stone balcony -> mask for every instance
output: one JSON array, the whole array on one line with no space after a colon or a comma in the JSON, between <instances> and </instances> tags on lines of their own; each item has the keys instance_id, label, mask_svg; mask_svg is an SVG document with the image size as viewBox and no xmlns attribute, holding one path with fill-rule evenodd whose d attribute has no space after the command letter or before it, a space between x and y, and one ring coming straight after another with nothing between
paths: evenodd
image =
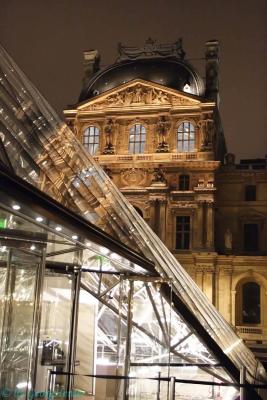
<instances>
[{"instance_id":1,"label":"stone balcony","mask_svg":"<svg viewBox=\"0 0 267 400\"><path fill-rule=\"evenodd\" d=\"M211 152L199 152L194 152L186 153L155 153L133 154L103 154L95 156L94 159L101 164L122 164L131 162L132 164L141 163L147 164L154 163L173 163L177 162L179 163L191 161L195 162L197 167L198 163L208 162L214 164L212 168L216 168L219 166L219 162L214 160L214 154ZM193 163L191 167L194 167Z\"/></svg>"},{"instance_id":2,"label":"stone balcony","mask_svg":"<svg viewBox=\"0 0 267 400\"><path fill-rule=\"evenodd\" d=\"M236 326L236 331L241 338L246 341L266 341L267 343L267 328L260 327L242 326Z\"/></svg>"}]
</instances>

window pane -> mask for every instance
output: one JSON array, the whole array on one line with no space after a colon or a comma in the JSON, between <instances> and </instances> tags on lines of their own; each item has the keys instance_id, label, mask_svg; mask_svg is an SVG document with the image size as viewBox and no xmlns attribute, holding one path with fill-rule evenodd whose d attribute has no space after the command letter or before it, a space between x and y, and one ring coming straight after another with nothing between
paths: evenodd
<instances>
[{"instance_id":1,"label":"window pane","mask_svg":"<svg viewBox=\"0 0 267 400\"><path fill-rule=\"evenodd\" d=\"M247 251L257 251L258 249L258 224L244 224L244 250Z\"/></svg>"},{"instance_id":2,"label":"window pane","mask_svg":"<svg viewBox=\"0 0 267 400\"><path fill-rule=\"evenodd\" d=\"M176 249L181 249L185 250L190 248L190 216L177 216L176 219Z\"/></svg>"},{"instance_id":3,"label":"window pane","mask_svg":"<svg viewBox=\"0 0 267 400\"><path fill-rule=\"evenodd\" d=\"M193 151L195 147L195 131L194 127L192 123L186 121L186 122L181 123L178 127L177 142L177 150L180 152L186 152Z\"/></svg>"},{"instance_id":4,"label":"window pane","mask_svg":"<svg viewBox=\"0 0 267 400\"><path fill-rule=\"evenodd\" d=\"M90 154L94 154L98 151L99 145L99 130L97 127L93 126L89 126L84 132L83 140L83 144Z\"/></svg>"},{"instance_id":5,"label":"window pane","mask_svg":"<svg viewBox=\"0 0 267 400\"><path fill-rule=\"evenodd\" d=\"M257 283L253 282L248 282L243 285L242 295L243 299L243 306L242 311L243 319L243 323L257 324L260 323L261 318L260 317L260 287Z\"/></svg>"},{"instance_id":6,"label":"window pane","mask_svg":"<svg viewBox=\"0 0 267 400\"><path fill-rule=\"evenodd\" d=\"M189 190L189 176L187 175L180 175L179 180L179 190L184 191Z\"/></svg>"},{"instance_id":7,"label":"window pane","mask_svg":"<svg viewBox=\"0 0 267 400\"><path fill-rule=\"evenodd\" d=\"M129 140L129 153L144 153L145 147L146 135L146 131L145 127L139 124L135 124L135 125L131 127L130 131Z\"/></svg>"},{"instance_id":8,"label":"window pane","mask_svg":"<svg viewBox=\"0 0 267 400\"><path fill-rule=\"evenodd\" d=\"M248 201L255 201L256 199L256 186L254 185L249 185L245 186L245 200Z\"/></svg>"}]
</instances>

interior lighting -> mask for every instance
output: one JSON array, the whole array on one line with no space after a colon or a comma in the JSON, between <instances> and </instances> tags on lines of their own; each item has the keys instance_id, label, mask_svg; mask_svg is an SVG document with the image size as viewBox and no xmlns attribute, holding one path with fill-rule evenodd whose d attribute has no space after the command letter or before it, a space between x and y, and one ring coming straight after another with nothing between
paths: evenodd
<instances>
[{"instance_id":1,"label":"interior lighting","mask_svg":"<svg viewBox=\"0 0 267 400\"><path fill-rule=\"evenodd\" d=\"M37 249L35 248L37 247L33 244L34 245L31 245L30 249L33 250Z\"/></svg>"},{"instance_id":2,"label":"interior lighting","mask_svg":"<svg viewBox=\"0 0 267 400\"><path fill-rule=\"evenodd\" d=\"M58 226L56 226L55 230L59 232L62 230L62 227Z\"/></svg>"},{"instance_id":3,"label":"interior lighting","mask_svg":"<svg viewBox=\"0 0 267 400\"><path fill-rule=\"evenodd\" d=\"M20 208L21 208L19 204L15 204L11 207L15 210L20 210Z\"/></svg>"},{"instance_id":4,"label":"interior lighting","mask_svg":"<svg viewBox=\"0 0 267 400\"><path fill-rule=\"evenodd\" d=\"M43 217L39 216L37 217L36 218L37 223L38 222L42 222L43 221Z\"/></svg>"},{"instance_id":5,"label":"interior lighting","mask_svg":"<svg viewBox=\"0 0 267 400\"><path fill-rule=\"evenodd\" d=\"M78 235L74 234L73 236L72 234L72 239L75 240L79 239L78 238Z\"/></svg>"},{"instance_id":6,"label":"interior lighting","mask_svg":"<svg viewBox=\"0 0 267 400\"><path fill-rule=\"evenodd\" d=\"M16 385L16 387L19 389L26 388L28 388L26 387L31 388L31 384L26 381L22 382L21 382Z\"/></svg>"}]
</instances>

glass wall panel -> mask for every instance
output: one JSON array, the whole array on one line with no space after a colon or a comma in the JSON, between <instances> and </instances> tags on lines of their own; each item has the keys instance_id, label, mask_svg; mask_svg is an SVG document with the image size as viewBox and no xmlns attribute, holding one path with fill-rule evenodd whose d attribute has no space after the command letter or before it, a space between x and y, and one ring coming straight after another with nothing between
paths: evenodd
<instances>
[{"instance_id":1,"label":"glass wall panel","mask_svg":"<svg viewBox=\"0 0 267 400\"><path fill-rule=\"evenodd\" d=\"M8 253L6 249L6 246L0 246L0 342L3 334L3 325L4 315L5 295L6 278L7 272L7 261ZM2 344L1 347L2 349Z\"/></svg>"},{"instance_id":2,"label":"glass wall panel","mask_svg":"<svg viewBox=\"0 0 267 400\"><path fill-rule=\"evenodd\" d=\"M71 311L71 297L72 277L68 275L46 271L44 282L41 323L39 341L38 363L36 381L36 391L41 392L48 390L49 369L56 372L66 372L67 368L69 340L70 321ZM56 392L66 389L65 381L65 377L59 375L53 380L52 390Z\"/></svg>"},{"instance_id":3,"label":"glass wall panel","mask_svg":"<svg viewBox=\"0 0 267 400\"><path fill-rule=\"evenodd\" d=\"M80 374L79 377L75 377L74 384L75 393L79 393L84 396L86 395L93 394L94 388L94 383L93 379L81 375L94 374L95 370L95 360L94 353L96 336L95 338L97 304L97 300L83 289L81 289L79 299L78 327L76 351L76 360L75 373Z\"/></svg>"},{"instance_id":4,"label":"glass wall panel","mask_svg":"<svg viewBox=\"0 0 267 400\"><path fill-rule=\"evenodd\" d=\"M10 257L8 265L8 271L7 280L5 288L4 305L4 312L2 336L1 359L1 387L8 390L10 394L9 398L15 397L15 390L20 391L22 396L32 387L34 376L34 366L32 366L34 346L34 320L35 302L36 280L40 263L40 257L29 254L14 248L10 250Z\"/></svg>"}]
</instances>

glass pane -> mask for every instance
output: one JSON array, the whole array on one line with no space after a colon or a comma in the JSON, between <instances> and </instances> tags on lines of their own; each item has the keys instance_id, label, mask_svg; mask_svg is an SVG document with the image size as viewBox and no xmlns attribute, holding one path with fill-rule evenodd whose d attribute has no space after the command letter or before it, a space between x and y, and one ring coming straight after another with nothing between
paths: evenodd
<instances>
[{"instance_id":1,"label":"glass pane","mask_svg":"<svg viewBox=\"0 0 267 400\"><path fill-rule=\"evenodd\" d=\"M8 390L20 389L24 392L32 387L31 357L33 334L33 322L35 298L35 288L36 284L37 268L40 261L39 257L28 255L18 250L12 249L9 267L8 280L6 288L4 319L1 354L1 383L4 388Z\"/></svg>"},{"instance_id":2,"label":"glass pane","mask_svg":"<svg viewBox=\"0 0 267 400\"><path fill-rule=\"evenodd\" d=\"M42 392L48 390L48 372L50 369L57 372L67 371L67 362L69 338L69 325L71 313L71 288L72 282L71 278L66 275L54 273L46 273L44 281L44 285L40 334L39 343L38 361L36 381L36 391ZM57 391L66 389L65 384L66 380L61 376L56 376L52 389Z\"/></svg>"},{"instance_id":3,"label":"glass pane","mask_svg":"<svg viewBox=\"0 0 267 400\"><path fill-rule=\"evenodd\" d=\"M261 317L260 312L260 287L257 283L253 282L249 282L244 284L242 289L243 299L243 308L242 312L243 318L243 323L254 324L259 324L260 322Z\"/></svg>"},{"instance_id":4,"label":"glass pane","mask_svg":"<svg viewBox=\"0 0 267 400\"><path fill-rule=\"evenodd\" d=\"M82 375L90 374L94 374L95 357L94 353L95 333L95 329L97 306L97 302L94 297L85 291L86 290L80 289L79 304L78 327L76 354L76 362L75 373ZM84 376L75 377L74 384L74 389L84 395L93 394L93 379Z\"/></svg>"}]
</instances>

